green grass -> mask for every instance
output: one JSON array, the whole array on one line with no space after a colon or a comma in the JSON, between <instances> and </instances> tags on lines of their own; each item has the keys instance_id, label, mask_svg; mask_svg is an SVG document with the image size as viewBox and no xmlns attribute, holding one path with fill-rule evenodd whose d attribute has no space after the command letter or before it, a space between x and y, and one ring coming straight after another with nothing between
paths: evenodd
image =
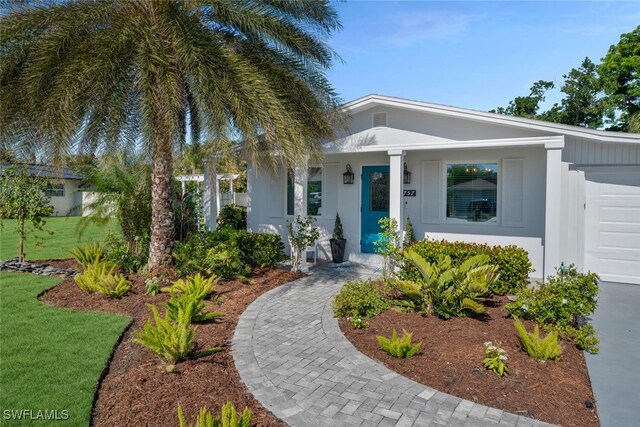
<instances>
[{"instance_id":1,"label":"green grass","mask_svg":"<svg viewBox=\"0 0 640 427\"><path fill-rule=\"evenodd\" d=\"M76 229L81 217L51 217L46 220L45 230L55 233L51 235L45 232L38 231L35 233L43 239L42 245L37 246L32 234L28 237L25 246L26 260L59 259L71 258L69 251L78 245L103 239L108 233L119 230L119 226L115 220L104 226L89 225L80 239L76 233ZM18 238L15 228L16 224L15 220L3 220L4 227L0 232L0 259L5 260L17 256Z\"/></svg>"},{"instance_id":2,"label":"green grass","mask_svg":"<svg viewBox=\"0 0 640 427\"><path fill-rule=\"evenodd\" d=\"M39 426L52 425L85 426L89 425L91 406L99 377L119 336L131 320L127 317L103 313L94 313L75 311L51 307L41 303L36 297L42 291L55 285L60 279L24 274L0 273L0 425L15 426L35 425ZM39 411L57 410L60 418L65 410L69 412L67 421L17 420L7 420L8 411L22 409L31 410L34 418Z\"/></svg>"}]
</instances>

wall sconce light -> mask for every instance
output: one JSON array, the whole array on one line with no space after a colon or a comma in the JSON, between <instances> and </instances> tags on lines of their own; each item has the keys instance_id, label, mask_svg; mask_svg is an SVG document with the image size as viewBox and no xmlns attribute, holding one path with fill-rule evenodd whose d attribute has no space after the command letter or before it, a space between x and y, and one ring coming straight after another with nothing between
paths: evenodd
<instances>
[{"instance_id":1,"label":"wall sconce light","mask_svg":"<svg viewBox=\"0 0 640 427\"><path fill-rule=\"evenodd\" d=\"M347 163L346 168L346 172L343 173L343 183L346 184L353 184L354 182L354 173L352 172L351 165Z\"/></svg>"},{"instance_id":2,"label":"wall sconce light","mask_svg":"<svg viewBox=\"0 0 640 427\"><path fill-rule=\"evenodd\" d=\"M411 177L412 173L407 170L407 164L405 161L404 165L403 178L404 176L403 183L406 184L410 184L411 182Z\"/></svg>"}]
</instances>

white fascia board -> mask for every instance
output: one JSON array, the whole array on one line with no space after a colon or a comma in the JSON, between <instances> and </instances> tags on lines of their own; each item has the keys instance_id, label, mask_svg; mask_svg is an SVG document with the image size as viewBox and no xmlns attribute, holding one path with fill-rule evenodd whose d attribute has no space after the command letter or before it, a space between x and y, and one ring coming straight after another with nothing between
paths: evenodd
<instances>
[{"instance_id":1,"label":"white fascia board","mask_svg":"<svg viewBox=\"0 0 640 427\"><path fill-rule=\"evenodd\" d=\"M516 127L541 131L558 133L605 142L616 142L640 144L640 134L604 131L542 121L461 108L391 97L372 94L343 105L343 111L354 113L380 105L429 113L499 125Z\"/></svg>"},{"instance_id":2,"label":"white fascia board","mask_svg":"<svg viewBox=\"0 0 640 427\"><path fill-rule=\"evenodd\" d=\"M323 154L353 153L366 152L388 152L391 150L402 150L406 151L425 150L451 150L481 148L529 147L538 146L543 146L548 149L562 149L564 146L564 136L550 136L546 137L535 137L480 140L456 141L437 142L428 144L405 144L401 143L390 145L376 145L338 148L332 147L323 150Z\"/></svg>"}]
</instances>

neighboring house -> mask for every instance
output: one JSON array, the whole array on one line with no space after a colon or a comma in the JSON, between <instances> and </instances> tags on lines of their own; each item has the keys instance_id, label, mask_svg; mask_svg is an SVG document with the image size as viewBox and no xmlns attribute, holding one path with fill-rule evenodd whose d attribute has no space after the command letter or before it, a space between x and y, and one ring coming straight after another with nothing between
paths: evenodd
<instances>
[{"instance_id":1,"label":"neighboring house","mask_svg":"<svg viewBox=\"0 0 640 427\"><path fill-rule=\"evenodd\" d=\"M29 175L43 176L49 178L51 184L45 192L46 196L50 197L50 204L53 208L52 216L80 215L83 198L83 183L84 178L68 168L57 168L52 166L35 164L20 164L27 167ZM0 163L0 173L4 169L14 165L10 163Z\"/></svg>"},{"instance_id":2,"label":"neighboring house","mask_svg":"<svg viewBox=\"0 0 640 427\"><path fill-rule=\"evenodd\" d=\"M340 131L337 139L323 143L324 158L321 164L310 164L289 173L284 168L273 174L248 166L248 226L251 231L280 233L286 242L286 223L298 215L314 212L321 231L321 244L326 254L336 213L340 213L347 242L346 252L350 260L369 262L375 249L372 243L379 238L378 218L389 216L398 219L401 228L409 216L418 237L521 246L527 250L538 278L553 274L561 262L575 264L579 269L596 271L605 280L640 284L640 134L607 132L377 95L369 95L344 105L344 110L349 114L348 131ZM214 212L215 201L208 197L208 213ZM354 174L352 184L348 184L349 170Z\"/></svg>"}]
</instances>

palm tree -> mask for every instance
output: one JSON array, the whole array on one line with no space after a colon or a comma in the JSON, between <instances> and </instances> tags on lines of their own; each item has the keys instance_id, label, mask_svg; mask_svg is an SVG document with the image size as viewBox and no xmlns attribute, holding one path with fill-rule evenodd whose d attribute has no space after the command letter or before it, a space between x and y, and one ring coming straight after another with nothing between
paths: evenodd
<instances>
[{"instance_id":1,"label":"palm tree","mask_svg":"<svg viewBox=\"0 0 640 427\"><path fill-rule=\"evenodd\" d=\"M0 14L0 139L36 149L58 162L71 152L81 153L108 152L119 146L143 145L152 160L152 223L149 267L155 267L169 262L174 223L171 202L172 153L190 134L195 144L199 139L214 140L232 136L243 141L244 155L258 165L275 162L276 156L290 166L300 163L309 155L318 155L319 139L332 135L333 121L339 100L324 74L336 55L325 43L329 35L340 28L336 12L328 0L113 0L81 1L62 0L55 2L10 2Z\"/></svg>"}]
</instances>

